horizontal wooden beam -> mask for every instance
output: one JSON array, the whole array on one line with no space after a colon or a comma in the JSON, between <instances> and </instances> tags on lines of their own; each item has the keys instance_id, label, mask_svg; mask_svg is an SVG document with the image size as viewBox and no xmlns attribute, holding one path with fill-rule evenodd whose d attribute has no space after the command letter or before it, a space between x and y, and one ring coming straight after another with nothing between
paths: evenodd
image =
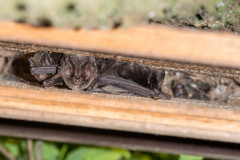
<instances>
[{"instance_id":1,"label":"horizontal wooden beam","mask_svg":"<svg viewBox=\"0 0 240 160\"><path fill-rule=\"evenodd\" d=\"M240 114L238 111L216 108L206 108L212 104L200 102L193 103L189 102L188 103L179 101L176 99L169 101L159 100L155 101L151 99L143 98L133 98L120 96L96 94L89 95L82 93L77 93L73 91L66 90L46 89L32 88L22 84L14 84L16 87L0 86L0 117L4 118L8 118L52 123L100 128L135 132L184 137L239 143L240 143Z\"/></svg>"},{"instance_id":2,"label":"horizontal wooden beam","mask_svg":"<svg viewBox=\"0 0 240 160\"><path fill-rule=\"evenodd\" d=\"M25 24L12 23L4 22L0 22L0 40L6 41L19 42L43 45L69 48L85 50L98 51L116 54L123 54L131 56L145 57L150 58L189 62L222 66L235 67L240 67L239 58L240 60L240 38L238 35L227 33L223 33L205 32L197 30L183 29L170 28L162 26L140 26L128 29L118 29L106 31L92 30L86 30L82 29L78 30L51 28L38 28Z\"/></svg>"},{"instance_id":3,"label":"horizontal wooden beam","mask_svg":"<svg viewBox=\"0 0 240 160\"><path fill-rule=\"evenodd\" d=\"M5 119L0 119L0 135L34 139L41 140L50 141L54 141L66 143L75 143L90 145L95 145L111 147L123 148L138 151L175 154L181 154L194 155L218 159L238 159L240 156L240 149L237 145L233 143L229 143L209 141L174 137L146 134L117 131L101 129L90 128L75 126L71 126L55 124L25 121Z\"/></svg>"}]
</instances>

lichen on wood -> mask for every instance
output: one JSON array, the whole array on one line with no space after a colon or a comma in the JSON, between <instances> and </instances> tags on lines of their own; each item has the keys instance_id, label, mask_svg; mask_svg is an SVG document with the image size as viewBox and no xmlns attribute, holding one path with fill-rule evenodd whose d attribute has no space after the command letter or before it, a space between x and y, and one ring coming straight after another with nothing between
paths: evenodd
<instances>
[{"instance_id":1,"label":"lichen on wood","mask_svg":"<svg viewBox=\"0 0 240 160\"><path fill-rule=\"evenodd\" d=\"M123 27L128 27L146 22L150 19L165 24L177 26L188 26L198 28L216 30L220 30L239 33L240 27L240 22L239 18L240 14L240 2L233 0L224 1L222 0L199 0L195 1L189 0L171 0L167 1L163 0L117 0L113 1L105 0L81 0L83 1L75 0L43 0L39 1L35 0L0 0L0 19L3 20L23 22L38 26L72 27L73 28L87 28L91 29L95 28L102 29L108 29L120 26Z\"/></svg>"}]
</instances>

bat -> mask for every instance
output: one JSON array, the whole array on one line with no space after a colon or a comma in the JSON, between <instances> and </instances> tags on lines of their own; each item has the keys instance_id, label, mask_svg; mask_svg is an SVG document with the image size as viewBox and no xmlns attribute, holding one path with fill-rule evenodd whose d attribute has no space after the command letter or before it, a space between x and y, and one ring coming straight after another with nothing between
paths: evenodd
<instances>
[{"instance_id":1,"label":"bat","mask_svg":"<svg viewBox=\"0 0 240 160\"><path fill-rule=\"evenodd\" d=\"M42 87L50 87L56 85L61 85L65 83L70 89L80 91L86 91L89 93L94 92L109 93L103 89L106 86L113 86L144 97L148 97L154 99L161 99L168 100L172 97L166 93L162 91L162 86L165 76L165 71L160 71L156 69L141 65L135 62L118 62L113 59L100 58L96 57L91 57L80 55L74 55L57 53L53 53L49 54L47 51L43 51L36 54L32 57L28 57L30 64L30 70L32 75L39 81L43 81Z\"/></svg>"}]
</instances>

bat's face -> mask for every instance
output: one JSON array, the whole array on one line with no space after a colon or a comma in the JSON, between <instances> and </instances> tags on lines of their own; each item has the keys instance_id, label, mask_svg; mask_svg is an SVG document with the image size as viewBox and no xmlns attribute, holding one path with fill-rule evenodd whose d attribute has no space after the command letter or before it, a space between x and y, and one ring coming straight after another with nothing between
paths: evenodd
<instances>
[{"instance_id":1,"label":"bat's face","mask_svg":"<svg viewBox=\"0 0 240 160\"><path fill-rule=\"evenodd\" d=\"M53 61L48 52L44 51L42 52L40 52L34 55L35 56L31 58L31 57L28 58L30 63L30 67L37 67L48 66L53 64ZM44 80L50 77L51 75L52 77L52 74L44 73L40 74L36 74L34 75L37 80L40 81Z\"/></svg>"},{"instance_id":2,"label":"bat's face","mask_svg":"<svg viewBox=\"0 0 240 160\"><path fill-rule=\"evenodd\" d=\"M67 86L74 90L83 90L88 87L95 77L96 77L97 73L97 69L95 60L96 59L83 56L75 55L71 55L73 56L68 56L62 59L61 62L61 67L59 71L59 73L63 79Z\"/></svg>"}]
</instances>

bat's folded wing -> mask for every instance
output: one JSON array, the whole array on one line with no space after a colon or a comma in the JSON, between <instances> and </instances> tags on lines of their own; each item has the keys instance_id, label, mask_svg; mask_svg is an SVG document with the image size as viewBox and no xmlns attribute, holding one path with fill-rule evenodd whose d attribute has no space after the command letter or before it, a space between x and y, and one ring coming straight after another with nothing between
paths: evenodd
<instances>
[{"instance_id":1,"label":"bat's folded wing","mask_svg":"<svg viewBox=\"0 0 240 160\"><path fill-rule=\"evenodd\" d=\"M51 65L47 66L43 66L31 67L31 69L30 70L32 75L41 74L53 73L53 74L57 73L58 66L56 65Z\"/></svg>"},{"instance_id":2,"label":"bat's folded wing","mask_svg":"<svg viewBox=\"0 0 240 160\"><path fill-rule=\"evenodd\" d=\"M99 81L99 85L102 86L110 85L121 88L130 92L138 94L145 97L155 98L159 99L163 99L167 100L171 98L169 95L163 92L162 92L158 95L156 95L156 93L154 91L144 87L132 81L124 79L119 77L113 76L102 76Z\"/></svg>"},{"instance_id":3,"label":"bat's folded wing","mask_svg":"<svg viewBox=\"0 0 240 160\"><path fill-rule=\"evenodd\" d=\"M153 98L155 96L155 92L136 83L129 80L124 79L119 77L113 76L104 76L100 78L99 85L102 86L110 85L121 88L130 92L132 92L141 95L145 97L149 97Z\"/></svg>"}]
</instances>

